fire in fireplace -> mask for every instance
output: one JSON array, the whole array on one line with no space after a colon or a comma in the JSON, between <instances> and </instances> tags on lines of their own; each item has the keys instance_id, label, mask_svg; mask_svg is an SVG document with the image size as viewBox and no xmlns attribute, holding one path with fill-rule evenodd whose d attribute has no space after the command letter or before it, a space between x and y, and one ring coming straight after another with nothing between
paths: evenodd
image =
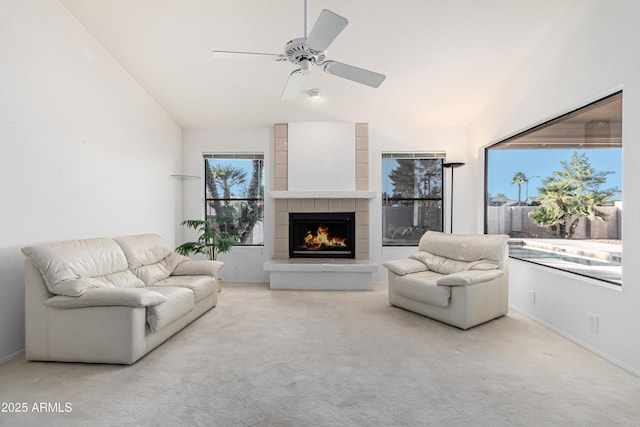
<instances>
[{"instance_id":1,"label":"fire in fireplace","mask_svg":"<svg viewBox=\"0 0 640 427\"><path fill-rule=\"evenodd\" d=\"M355 258L355 213L351 212L343 213L289 213L289 258Z\"/></svg>"}]
</instances>

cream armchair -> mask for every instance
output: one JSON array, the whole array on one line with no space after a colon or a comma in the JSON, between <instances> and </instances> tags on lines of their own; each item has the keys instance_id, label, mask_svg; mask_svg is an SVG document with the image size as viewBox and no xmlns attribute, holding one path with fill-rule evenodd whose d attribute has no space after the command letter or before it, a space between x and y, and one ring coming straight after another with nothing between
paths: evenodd
<instances>
[{"instance_id":1,"label":"cream armchair","mask_svg":"<svg viewBox=\"0 0 640 427\"><path fill-rule=\"evenodd\" d=\"M419 250L406 259L390 261L383 264L389 271L388 285L389 301L391 305L406 309L465 330L508 313L508 235L473 235L451 234L429 231L420 239Z\"/></svg>"}]
</instances>

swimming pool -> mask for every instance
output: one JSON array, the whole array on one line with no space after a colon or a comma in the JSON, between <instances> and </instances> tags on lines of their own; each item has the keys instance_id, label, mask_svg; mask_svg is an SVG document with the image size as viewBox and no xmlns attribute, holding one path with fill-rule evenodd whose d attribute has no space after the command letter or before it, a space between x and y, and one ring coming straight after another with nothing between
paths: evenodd
<instances>
[{"instance_id":1,"label":"swimming pool","mask_svg":"<svg viewBox=\"0 0 640 427\"><path fill-rule=\"evenodd\" d=\"M622 280L621 275L621 259L614 256L607 259L601 257L589 256L588 252L584 256L572 254L561 250L550 250L524 245L526 244L510 242L509 249L509 256L516 259L546 266L605 281L617 285L621 285Z\"/></svg>"}]
</instances>

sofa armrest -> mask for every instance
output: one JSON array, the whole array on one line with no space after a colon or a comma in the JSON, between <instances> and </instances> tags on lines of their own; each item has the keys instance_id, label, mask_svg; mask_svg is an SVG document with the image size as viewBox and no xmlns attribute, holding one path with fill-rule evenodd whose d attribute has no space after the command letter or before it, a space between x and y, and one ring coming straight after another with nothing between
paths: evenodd
<instances>
[{"instance_id":1,"label":"sofa armrest","mask_svg":"<svg viewBox=\"0 0 640 427\"><path fill-rule=\"evenodd\" d=\"M97 289L89 289L85 291L78 297L73 297L58 295L43 302L44 306L59 308L79 308L88 307L111 306L145 307L158 305L168 300L165 296L153 290L144 288L101 288Z\"/></svg>"},{"instance_id":2,"label":"sofa armrest","mask_svg":"<svg viewBox=\"0 0 640 427\"><path fill-rule=\"evenodd\" d=\"M217 278L219 271L224 267L224 263L220 261L198 260L188 260L176 266L171 275L208 275Z\"/></svg>"},{"instance_id":3,"label":"sofa armrest","mask_svg":"<svg viewBox=\"0 0 640 427\"><path fill-rule=\"evenodd\" d=\"M383 265L395 274L403 276L407 274L415 273L419 272L428 271L428 267L423 263L414 259L402 259L400 260L396 260L385 262Z\"/></svg>"},{"instance_id":4,"label":"sofa armrest","mask_svg":"<svg viewBox=\"0 0 640 427\"><path fill-rule=\"evenodd\" d=\"M500 277L504 275L504 271L500 270L468 270L447 275L438 279L436 283L439 285L450 286L460 286L469 285L489 281Z\"/></svg>"}]
</instances>

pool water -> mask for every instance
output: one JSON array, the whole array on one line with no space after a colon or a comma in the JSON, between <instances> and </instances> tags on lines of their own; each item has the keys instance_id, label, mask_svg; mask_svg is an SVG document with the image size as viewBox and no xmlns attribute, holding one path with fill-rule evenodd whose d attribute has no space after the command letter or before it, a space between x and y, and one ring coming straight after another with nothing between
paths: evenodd
<instances>
[{"instance_id":1,"label":"pool water","mask_svg":"<svg viewBox=\"0 0 640 427\"><path fill-rule=\"evenodd\" d=\"M565 252L557 252L520 245L515 245L511 244L509 247L509 257L547 266L558 269L601 280L621 286L621 261L618 259L606 259L584 256L573 255Z\"/></svg>"},{"instance_id":2,"label":"pool water","mask_svg":"<svg viewBox=\"0 0 640 427\"><path fill-rule=\"evenodd\" d=\"M562 260L583 265L594 266L619 266L622 264L619 261L611 260L612 261L586 257L574 256L561 252L555 252L521 246L511 246L509 249L509 255L514 258L535 259L551 259Z\"/></svg>"}]
</instances>

